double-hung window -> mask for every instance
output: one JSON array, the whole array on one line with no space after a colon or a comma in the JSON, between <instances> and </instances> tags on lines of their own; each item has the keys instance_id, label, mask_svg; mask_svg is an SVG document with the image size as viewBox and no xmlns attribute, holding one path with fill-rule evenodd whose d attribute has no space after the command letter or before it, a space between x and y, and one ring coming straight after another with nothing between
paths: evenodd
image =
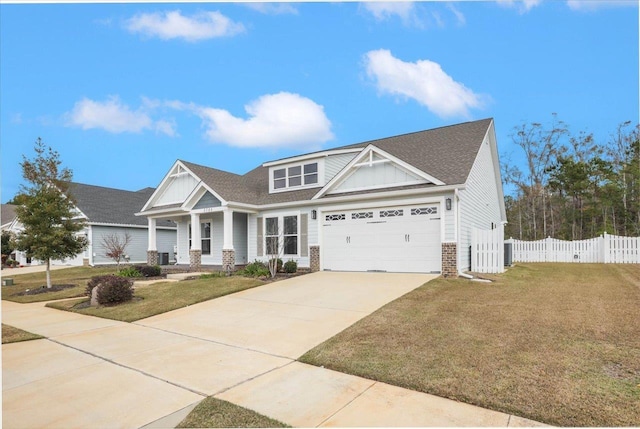
<instances>
[{"instance_id":1,"label":"double-hung window","mask_svg":"<svg viewBox=\"0 0 640 429\"><path fill-rule=\"evenodd\" d=\"M272 255L295 256L298 254L298 215L292 215L294 216L270 217L265 218L265 247L267 255Z\"/></svg>"}]
</instances>

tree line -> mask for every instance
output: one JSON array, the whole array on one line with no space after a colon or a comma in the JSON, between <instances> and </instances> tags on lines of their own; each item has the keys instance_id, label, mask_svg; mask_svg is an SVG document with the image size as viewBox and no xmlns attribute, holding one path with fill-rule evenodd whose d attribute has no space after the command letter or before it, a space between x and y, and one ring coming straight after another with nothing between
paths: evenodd
<instances>
[{"instance_id":1,"label":"tree line","mask_svg":"<svg viewBox=\"0 0 640 429\"><path fill-rule=\"evenodd\" d=\"M568 126L554 114L550 124L533 123L516 126L510 136L524 162L519 165L508 160L502 159L502 173L504 184L513 192L505 196L508 223L505 228L505 236L525 240L537 240L550 237L568 240L577 240L591 238L604 233L627 236L640 236L640 126L629 121L619 124L606 140L598 141L592 133L582 132L572 133Z\"/></svg>"}]
</instances>

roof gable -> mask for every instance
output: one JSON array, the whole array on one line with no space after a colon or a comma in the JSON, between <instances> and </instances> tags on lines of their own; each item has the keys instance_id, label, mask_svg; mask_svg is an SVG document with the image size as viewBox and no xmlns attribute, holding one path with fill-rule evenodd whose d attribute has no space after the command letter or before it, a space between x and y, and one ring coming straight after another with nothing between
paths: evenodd
<instances>
[{"instance_id":1,"label":"roof gable","mask_svg":"<svg viewBox=\"0 0 640 429\"><path fill-rule=\"evenodd\" d=\"M314 200L328 194L349 192L424 184L432 184L443 185L441 181L419 170L407 163L372 145L365 148L350 162L322 189L314 196Z\"/></svg>"}]
</instances>

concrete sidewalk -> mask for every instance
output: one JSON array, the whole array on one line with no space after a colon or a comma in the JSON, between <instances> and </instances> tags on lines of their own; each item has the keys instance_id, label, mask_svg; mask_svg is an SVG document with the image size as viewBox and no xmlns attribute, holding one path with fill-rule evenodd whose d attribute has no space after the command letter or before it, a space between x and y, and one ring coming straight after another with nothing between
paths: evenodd
<instances>
[{"instance_id":1,"label":"concrete sidewalk","mask_svg":"<svg viewBox=\"0 0 640 429\"><path fill-rule=\"evenodd\" d=\"M313 346L305 337L305 331L317 330L311 342L316 343L353 323L389 301L424 282L422 277L390 277L376 285L377 275L363 276L361 281L345 275L345 283L339 283L340 276L309 275L245 291L227 300L213 300L133 324L86 316L45 308L43 303L23 304L2 301L2 322L49 337L48 339L3 345L3 427L23 427L174 427L189 410L205 397L211 395L251 409L294 426L340 426L344 427L387 426L534 426L538 423L505 414L297 362L294 358L301 348ZM215 324L237 310L240 303L253 310L241 314L235 323L240 340L228 342L230 336L218 337ZM252 328L269 337L253 344L245 330ZM335 321L336 311L351 315L342 319L342 328ZM262 324L276 323L276 330L260 330ZM366 300L364 296L378 293L379 297ZM338 294L333 300L327 297L328 293ZM287 346L289 336L295 347Z\"/></svg>"}]
</instances>

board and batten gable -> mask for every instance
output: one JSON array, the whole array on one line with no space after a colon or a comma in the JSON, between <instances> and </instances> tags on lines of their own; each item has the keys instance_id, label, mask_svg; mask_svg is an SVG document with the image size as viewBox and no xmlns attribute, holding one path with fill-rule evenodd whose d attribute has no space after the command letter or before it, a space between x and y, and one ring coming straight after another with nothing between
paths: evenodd
<instances>
[{"instance_id":1,"label":"board and batten gable","mask_svg":"<svg viewBox=\"0 0 640 429\"><path fill-rule=\"evenodd\" d=\"M504 203L498 165L497 153L493 127L491 127L481 146L466 182L466 187L459 192L460 199L458 203L460 228L458 240L459 252L459 268L463 271L470 270L470 251L472 228L477 228L486 230L500 226L506 220L504 212Z\"/></svg>"}]
</instances>

